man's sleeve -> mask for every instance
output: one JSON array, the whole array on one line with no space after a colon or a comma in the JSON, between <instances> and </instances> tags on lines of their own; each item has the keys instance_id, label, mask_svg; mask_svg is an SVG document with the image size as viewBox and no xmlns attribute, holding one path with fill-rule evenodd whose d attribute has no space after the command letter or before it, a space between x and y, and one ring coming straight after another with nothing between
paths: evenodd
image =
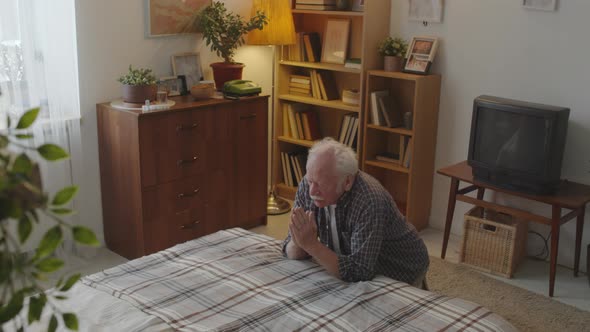
<instances>
[{"instance_id":1,"label":"man's sleeve","mask_svg":"<svg viewBox=\"0 0 590 332\"><path fill-rule=\"evenodd\" d=\"M367 209L360 215L359 220L352 221L354 228L351 233L351 255L339 255L338 260L338 269L342 280L352 282L370 280L375 276L375 268L383 241L384 223L386 219L378 209Z\"/></svg>"}]
</instances>

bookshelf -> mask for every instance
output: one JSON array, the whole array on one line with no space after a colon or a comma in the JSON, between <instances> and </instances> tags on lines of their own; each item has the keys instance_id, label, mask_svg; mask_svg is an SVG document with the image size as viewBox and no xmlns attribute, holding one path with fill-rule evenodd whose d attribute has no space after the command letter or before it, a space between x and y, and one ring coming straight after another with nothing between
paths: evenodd
<instances>
[{"instance_id":1,"label":"bookshelf","mask_svg":"<svg viewBox=\"0 0 590 332\"><path fill-rule=\"evenodd\" d=\"M342 11L321 11L292 9L296 31L300 33L318 33L322 44L327 21L331 19L346 19L350 21L350 30L346 58L362 58L360 68L350 68L342 64L304 61L300 58L292 56L293 47L283 47L280 56L277 60L274 119L275 135L273 139L274 159L272 163L274 178L270 180L275 184L277 194L288 199L294 199L297 187L286 184L284 168L282 164L282 153L297 155L305 152L313 145L313 141L293 137L290 128L285 128L285 108L291 105L306 105L295 107L316 114L320 137L332 137L338 140L345 118L358 118L357 131L348 133L349 141L359 156L359 167L362 145L363 111L365 84L364 77L369 69L382 68L382 57L378 54L377 47L380 41L389 35L390 0L372 0L365 3L364 12ZM295 75L312 77L312 71L328 77L320 83L337 91L337 97L327 100L313 96L313 88L308 88L310 95L296 94L290 85L292 76ZM360 91L359 105L344 104L341 98L343 89Z\"/></svg>"},{"instance_id":2,"label":"bookshelf","mask_svg":"<svg viewBox=\"0 0 590 332\"><path fill-rule=\"evenodd\" d=\"M398 72L388 72L380 70L371 70L367 72L365 101L363 114L365 127L363 131L362 169L376 178L385 186L409 221L419 230L427 226L430 213L433 179L441 79L440 75L416 75ZM377 91L387 91L392 101L387 110L389 117L394 118L397 112L398 119L404 112L411 112L412 124L411 129L374 124L371 99L371 93ZM400 161L396 162L377 160L379 155L398 155Z\"/></svg>"}]
</instances>

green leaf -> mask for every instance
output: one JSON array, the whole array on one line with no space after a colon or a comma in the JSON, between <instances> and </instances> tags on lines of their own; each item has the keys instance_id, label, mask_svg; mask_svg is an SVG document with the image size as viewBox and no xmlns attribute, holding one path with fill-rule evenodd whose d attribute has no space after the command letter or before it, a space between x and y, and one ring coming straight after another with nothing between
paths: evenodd
<instances>
[{"instance_id":1,"label":"green leaf","mask_svg":"<svg viewBox=\"0 0 590 332\"><path fill-rule=\"evenodd\" d=\"M52 144L44 144L37 148L37 150L45 160L53 161L68 158L69 156L62 148L56 145Z\"/></svg>"},{"instance_id":2,"label":"green leaf","mask_svg":"<svg viewBox=\"0 0 590 332\"><path fill-rule=\"evenodd\" d=\"M85 227L81 226L73 226L72 229L73 236L76 242L87 245L92 246L98 246L101 244L100 243L97 239L93 231Z\"/></svg>"},{"instance_id":3,"label":"green leaf","mask_svg":"<svg viewBox=\"0 0 590 332\"><path fill-rule=\"evenodd\" d=\"M12 171L18 173L29 174L31 170L33 165L29 157L24 153L21 153L15 160L12 167Z\"/></svg>"},{"instance_id":4,"label":"green leaf","mask_svg":"<svg viewBox=\"0 0 590 332\"><path fill-rule=\"evenodd\" d=\"M78 329L78 321L76 315L72 313L64 313L63 316L62 316L66 326L68 329L77 331Z\"/></svg>"},{"instance_id":5,"label":"green leaf","mask_svg":"<svg viewBox=\"0 0 590 332\"><path fill-rule=\"evenodd\" d=\"M55 209L50 209L51 212L58 215L65 215L72 214L73 212L73 210L64 208L53 208Z\"/></svg>"},{"instance_id":6,"label":"green leaf","mask_svg":"<svg viewBox=\"0 0 590 332\"><path fill-rule=\"evenodd\" d=\"M62 230L60 226L54 226L46 232L37 249L36 257L39 259L43 258L53 253L57 246L61 243L63 234L62 235Z\"/></svg>"},{"instance_id":7,"label":"green leaf","mask_svg":"<svg viewBox=\"0 0 590 332\"><path fill-rule=\"evenodd\" d=\"M17 134L14 136L18 139L30 139L34 137L32 134Z\"/></svg>"},{"instance_id":8,"label":"green leaf","mask_svg":"<svg viewBox=\"0 0 590 332\"><path fill-rule=\"evenodd\" d=\"M71 276L70 276L64 285L60 290L61 292L65 292L69 290L81 277L81 274L79 273Z\"/></svg>"},{"instance_id":9,"label":"green leaf","mask_svg":"<svg viewBox=\"0 0 590 332\"><path fill-rule=\"evenodd\" d=\"M58 326L58 322L56 316L54 315L53 314L48 325L47 331L50 332L55 332Z\"/></svg>"},{"instance_id":10,"label":"green leaf","mask_svg":"<svg viewBox=\"0 0 590 332\"><path fill-rule=\"evenodd\" d=\"M46 296L44 294L39 296L33 297L31 297L29 304L28 319L28 323L30 324L35 321L40 320L40 319L42 312L47 300Z\"/></svg>"},{"instance_id":11,"label":"green leaf","mask_svg":"<svg viewBox=\"0 0 590 332\"><path fill-rule=\"evenodd\" d=\"M12 319L22 310L24 298L23 291L18 291L20 292L15 293L10 300L6 306L0 309L0 325Z\"/></svg>"},{"instance_id":12,"label":"green leaf","mask_svg":"<svg viewBox=\"0 0 590 332\"><path fill-rule=\"evenodd\" d=\"M55 195L51 204L56 206L60 206L65 204L69 202L76 194L78 190L78 186L69 186L71 187L66 187L62 189Z\"/></svg>"},{"instance_id":13,"label":"green leaf","mask_svg":"<svg viewBox=\"0 0 590 332\"><path fill-rule=\"evenodd\" d=\"M34 108L24 113L19 120L16 129L23 129L27 128L33 124L37 117L40 110L40 108Z\"/></svg>"},{"instance_id":14,"label":"green leaf","mask_svg":"<svg viewBox=\"0 0 590 332\"><path fill-rule=\"evenodd\" d=\"M22 244L27 240L31 233L33 228L32 223L28 216L24 213L19 220L18 229L19 239L21 244Z\"/></svg>"},{"instance_id":15,"label":"green leaf","mask_svg":"<svg viewBox=\"0 0 590 332\"><path fill-rule=\"evenodd\" d=\"M35 265L36 268L41 271L44 272L48 273L53 272L61 268L64 264L65 263L61 260L56 258L50 257L44 259Z\"/></svg>"}]
</instances>

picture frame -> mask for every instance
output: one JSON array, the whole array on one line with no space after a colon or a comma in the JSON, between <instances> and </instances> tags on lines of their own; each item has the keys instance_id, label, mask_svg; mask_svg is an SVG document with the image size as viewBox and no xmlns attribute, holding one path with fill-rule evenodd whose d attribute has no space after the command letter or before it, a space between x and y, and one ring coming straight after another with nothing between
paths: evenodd
<instances>
[{"instance_id":1,"label":"picture frame","mask_svg":"<svg viewBox=\"0 0 590 332\"><path fill-rule=\"evenodd\" d=\"M182 87L182 83L181 79L175 76L168 76L164 77L160 77L157 84L158 86L158 90L164 90L168 92L168 96L177 96L181 95Z\"/></svg>"},{"instance_id":2,"label":"picture frame","mask_svg":"<svg viewBox=\"0 0 590 332\"><path fill-rule=\"evenodd\" d=\"M364 10L364 4L365 0L353 0L351 9L352 11L363 12Z\"/></svg>"},{"instance_id":3,"label":"picture frame","mask_svg":"<svg viewBox=\"0 0 590 332\"><path fill-rule=\"evenodd\" d=\"M428 73L437 51L438 45L438 38L430 36L416 36L418 37L413 37L405 57L405 62L403 68L404 72L420 74L424 75Z\"/></svg>"},{"instance_id":4,"label":"picture frame","mask_svg":"<svg viewBox=\"0 0 590 332\"><path fill-rule=\"evenodd\" d=\"M347 56L348 42L349 42L350 26L351 22L350 19L327 19L323 37L322 53L321 56L321 62L339 64L344 64Z\"/></svg>"},{"instance_id":5,"label":"picture frame","mask_svg":"<svg viewBox=\"0 0 590 332\"><path fill-rule=\"evenodd\" d=\"M210 4L212 0L185 0L181 1L171 0L144 0L145 16L145 36L149 38L170 36L180 34L195 33L199 31L186 31L195 17L195 13L197 13Z\"/></svg>"},{"instance_id":6,"label":"picture frame","mask_svg":"<svg viewBox=\"0 0 590 332\"><path fill-rule=\"evenodd\" d=\"M443 0L409 0L409 10L408 19L411 21L430 22L437 23L441 23L443 14L443 7L444 3Z\"/></svg>"},{"instance_id":7,"label":"picture frame","mask_svg":"<svg viewBox=\"0 0 590 332\"><path fill-rule=\"evenodd\" d=\"M186 86L188 90L194 85L198 83L203 79L203 75L200 58L200 54L195 52L186 52L172 55L171 59L173 71L174 76L184 75L186 80Z\"/></svg>"},{"instance_id":8,"label":"picture frame","mask_svg":"<svg viewBox=\"0 0 590 332\"><path fill-rule=\"evenodd\" d=\"M524 8L537 10L550 11L555 11L557 8L557 0L522 0L522 5Z\"/></svg>"}]
</instances>

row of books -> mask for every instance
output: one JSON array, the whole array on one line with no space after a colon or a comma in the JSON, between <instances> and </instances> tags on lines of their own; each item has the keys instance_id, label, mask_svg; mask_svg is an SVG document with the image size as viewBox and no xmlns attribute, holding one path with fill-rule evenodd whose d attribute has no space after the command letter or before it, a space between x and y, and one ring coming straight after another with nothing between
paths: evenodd
<instances>
[{"instance_id":1,"label":"row of books","mask_svg":"<svg viewBox=\"0 0 590 332\"><path fill-rule=\"evenodd\" d=\"M382 90L378 91L374 91L370 93L370 122L376 125L390 127L398 127L403 126L403 116L401 110L396 110L394 98L390 95L388 90Z\"/></svg>"},{"instance_id":2,"label":"row of books","mask_svg":"<svg viewBox=\"0 0 590 332\"><path fill-rule=\"evenodd\" d=\"M357 141L358 137L359 119L358 113L349 113L344 116L340 129L339 138L338 136L338 141L344 144L353 148L356 148Z\"/></svg>"},{"instance_id":3,"label":"row of books","mask_svg":"<svg viewBox=\"0 0 590 332\"><path fill-rule=\"evenodd\" d=\"M289 93L328 101L340 99L340 96L332 72L328 71L321 71L313 69L309 71L309 76L299 75L291 75L289 83Z\"/></svg>"},{"instance_id":4,"label":"row of books","mask_svg":"<svg viewBox=\"0 0 590 332\"><path fill-rule=\"evenodd\" d=\"M283 172L283 180L286 185L291 186L298 186L302 179L305 174L307 158L307 153L303 152L294 152L290 153L286 152L281 152L281 161Z\"/></svg>"},{"instance_id":5,"label":"row of books","mask_svg":"<svg viewBox=\"0 0 590 332\"><path fill-rule=\"evenodd\" d=\"M307 105L296 103L284 103L282 111L283 121L283 135L296 139L312 141L322 138L320 131L318 114L311 110L307 109Z\"/></svg>"},{"instance_id":6,"label":"row of books","mask_svg":"<svg viewBox=\"0 0 590 332\"><path fill-rule=\"evenodd\" d=\"M295 9L310 10L323 10L321 11L330 10L336 10L337 8L336 4L336 0L296 0Z\"/></svg>"},{"instance_id":7,"label":"row of books","mask_svg":"<svg viewBox=\"0 0 590 332\"><path fill-rule=\"evenodd\" d=\"M407 136L400 136L400 141L399 150L397 153L385 152L376 155L376 160L383 161L393 163L404 167L409 168L410 166L412 155L413 145L413 141L411 137Z\"/></svg>"},{"instance_id":8,"label":"row of books","mask_svg":"<svg viewBox=\"0 0 590 332\"><path fill-rule=\"evenodd\" d=\"M319 33L315 32L297 32L296 37L295 44L291 45L287 47L288 53L287 58L292 61L321 62L321 51L322 47Z\"/></svg>"}]
</instances>

